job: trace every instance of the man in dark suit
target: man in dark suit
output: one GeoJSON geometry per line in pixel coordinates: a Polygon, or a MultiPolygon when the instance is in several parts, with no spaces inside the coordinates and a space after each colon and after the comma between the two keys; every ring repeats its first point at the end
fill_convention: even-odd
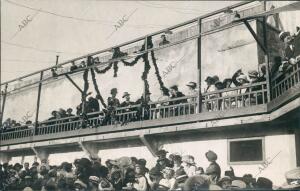
{"type": "Polygon", "coordinates": [[[279,38],[283,41],[285,45],[284,56],[284,60],[288,61],[291,64],[296,64],[296,57],[300,55],[300,33],[299,28],[297,32],[295,35],[291,36],[290,33],[291,32],[282,32],[279,34],[279,38]]]}
{"type": "Polygon", "coordinates": [[[125,101],[121,103],[120,107],[127,107],[131,105],[134,105],[134,102],[130,101],[130,94],[128,92],[124,92],[123,96],[121,97],[126,99],[125,100],[125,101]]]}

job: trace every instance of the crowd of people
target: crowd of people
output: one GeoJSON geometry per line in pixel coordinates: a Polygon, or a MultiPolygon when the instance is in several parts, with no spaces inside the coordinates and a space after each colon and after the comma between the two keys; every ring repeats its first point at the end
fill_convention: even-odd
{"type": "MultiPolygon", "coordinates": [[[[155,166],[149,169],[147,167],[147,161],[142,158],[138,159],[135,157],[123,157],[113,160],[107,160],[103,165],[100,158],[93,158],[89,159],[85,158],[76,159],[73,163],[63,162],[59,165],[49,165],[47,159],[42,159],[40,165],[37,161],[31,165],[27,162],[22,165],[19,162],[13,165],[6,163],[0,165],[0,190],[15,191],[29,191],[33,190],[52,191],[100,191],[104,190],[109,191],[119,191],[123,190],[142,191],[158,191],[181,190],[189,191],[194,190],[253,190],[257,189],[266,190],[272,190],[275,186],[271,180],[265,177],[254,178],[252,174],[246,174],[241,177],[236,176],[233,167],[223,173],[217,162],[218,157],[216,153],[210,150],[205,153],[206,158],[210,163],[206,170],[196,165],[193,156],[189,155],[169,154],[167,158],[167,151],[162,149],[156,153],[158,158],[155,166]]],[[[300,189],[300,178],[299,180],[300,167],[285,174],[287,181],[282,187],[276,187],[283,189],[300,189]]]]}

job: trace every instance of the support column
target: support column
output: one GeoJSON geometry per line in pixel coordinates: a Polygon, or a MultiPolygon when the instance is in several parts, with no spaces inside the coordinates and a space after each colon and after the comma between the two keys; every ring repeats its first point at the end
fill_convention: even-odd
{"type": "Polygon", "coordinates": [[[152,137],[152,139],[150,136],[144,135],[139,135],[139,137],[143,144],[144,144],[154,157],[156,157],[156,153],[162,146],[162,145],[159,141],[152,137]]]}
{"type": "Polygon", "coordinates": [[[35,154],[37,158],[39,158],[41,161],[46,159],[46,161],[49,157],[49,153],[44,149],[42,149],[38,148],[40,149],[33,147],[31,147],[31,148],[35,154]]]}
{"type": "Polygon", "coordinates": [[[0,115],[0,124],[1,126],[3,121],[3,117],[5,106],[6,98],[7,94],[7,90],[8,84],[5,85],[5,86],[3,98],[1,110],[0,115]]]}
{"type": "Polygon", "coordinates": [[[201,88],[202,90],[201,83],[201,46],[202,48],[201,41],[202,43],[201,39],[202,35],[201,37],[201,21],[203,20],[199,19],[198,18],[199,36],[197,40],[198,44],[197,45],[197,60],[198,82],[197,80],[198,88],[198,100],[197,98],[198,107],[196,111],[198,111],[198,113],[201,113],[202,111],[202,97],[201,88]]]}
{"type": "Polygon", "coordinates": [[[42,86],[42,82],[41,82],[43,78],[43,70],[40,74],[40,80],[38,88],[38,92],[37,105],[36,111],[35,126],[35,135],[39,134],[38,133],[38,122],[39,112],[40,102],[41,90],[42,86]]]}
{"type": "Polygon", "coordinates": [[[82,149],[89,157],[90,158],[99,158],[98,154],[99,150],[99,149],[96,143],[90,143],[79,141],[79,143],[78,141],[79,145],[82,149]]]}
{"type": "Polygon", "coordinates": [[[9,153],[1,152],[0,155],[0,160],[2,164],[4,163],[8,163],[11,159],[12,158],[9,153]]]}
{"type": "Polygon", "coordinates": [[[299,167],[300,167],[300,128],[298,127],[296,127],[295,134],[295,145],[296,149],[295,147],[296,153],[296,166],[299,167]]]}
{"type": "Polygon", "coordinates": [[[264,53],[264,55],[266,66],[266,74],[267,90],[267,102],[269,103],[271,100],[271,91],[272,93],[271,88],[272,88],[271,85],[271,78],[269,58],[269,54],[267,40],[268,36],[267,38],[266,20],[266,17],[264,17],[263,20],[263,34],[264,46],[266,50],[264,53]]]}

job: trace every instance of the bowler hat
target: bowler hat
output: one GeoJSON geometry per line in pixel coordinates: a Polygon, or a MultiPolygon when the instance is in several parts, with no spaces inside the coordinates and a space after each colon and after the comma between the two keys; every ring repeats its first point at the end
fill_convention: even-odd
{"type": "Polygon", "coordinates": [[[290,32],[281,32],[279,35],[279,37],[283,42],[284,40],[287,36],[290,36],[290,32]]]}
{"type": "Polygon", "coordinates": [[[214,152],[210,150],[209,151],[205,153],[206,158],[210,161],[214,161],[217,160],[217,154],[214,152]]]}
{"type": "Polygon", "coordinates": [[[206,76],[208,77],[205,79],[205,83],[206,82],[214,83],[214,79],[210,76],[206,76]]]}

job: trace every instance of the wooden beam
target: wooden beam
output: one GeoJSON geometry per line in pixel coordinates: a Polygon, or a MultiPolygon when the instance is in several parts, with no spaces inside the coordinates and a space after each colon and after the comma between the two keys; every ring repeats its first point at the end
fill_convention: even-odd
{"type": "Polygon", "coordinates": [[[65,75],[70,82],[79,90],[81,94],[83,94],[83,90],[76,84],[68,74],[65,74],[65,75]]]}
{"type": "MultiPolygon", "coordinates": [[[[202,36],[200,35],[199,36],[197,40],[198,44],[197,45],[197,71],[198,79],[197,83],[198,85],[198,89],[197,104],[197,110],[195,111],[199,111],[197,113],[203,112],[202,111],[202,97],[201,88],[202,90],[201,81],[201,65],[201,60],[202,42],[202,36]]],[[[200,34],[201,34],[201,24],[202,20],[200,18],[198,21],[199,33],[200,34]]]]}
{"type": "Polygon", "coordinates": [[[43,70],[40,74],[40,82],[38,87],[38,91],[37,104],[36,112],[35,123],[35,129],[34,134],[37,135],[38,133],[38,122],[39,114],[40,102],[41,90],[42,86],[42,82],[41,82],[43,78],[43,70]]]}
{"type": "Polygon", "coordinates": [[[267,51],[263,43],[261,42],[260,41],[257,36],[253,29],[252,28],[247,20],[245,20],[243,21],[246,26],[256,41],[261,48],[264,52],[265,53],[267,53],[267,51]]]}
{"type": "Polygon", "coordinates": [[[0,119],[0,127],[2,125],[3,117],[5,106],[6,99],[7,93],[8,84],[5,85],[5,90],[4,91],[2,105],[1,109],[1,113],[0,114],[1,114],[0,119]]]}

